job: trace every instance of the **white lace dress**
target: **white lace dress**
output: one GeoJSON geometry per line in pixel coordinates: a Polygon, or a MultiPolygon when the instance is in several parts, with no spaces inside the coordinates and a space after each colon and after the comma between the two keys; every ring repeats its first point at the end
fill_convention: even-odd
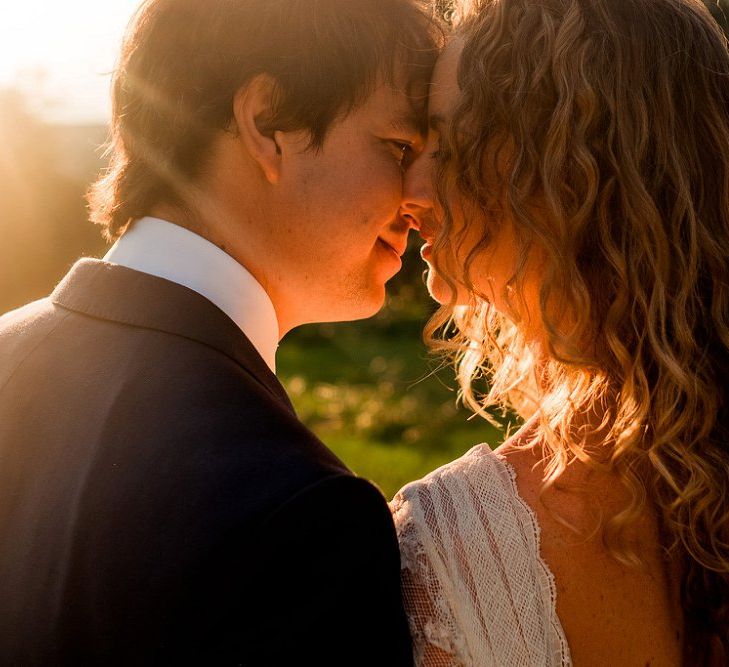
{"type": "Polygon", "coordinates": [[[556,596],[554,578],[539,553],[540,531],[535,515],[517,493],[515,470],[499,455],[494,453],[485,445],[479,445],[457,460],[404,487],[391,503],[401,547],[403,592],[413,638],[417,665],[435,667],[460,665],[478,667],[546,667],[571,665],[568,645],[556,613],[556,596]]]}

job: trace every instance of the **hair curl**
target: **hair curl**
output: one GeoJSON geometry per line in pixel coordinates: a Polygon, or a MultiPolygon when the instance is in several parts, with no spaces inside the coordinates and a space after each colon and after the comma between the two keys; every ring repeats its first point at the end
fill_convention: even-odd
{"type": "Polygon", "coordinates": [[[665,550],[682,563],[682,601],[686,622],[686,661],[692,664],[729,664],[729,213],[729,57],[726,40],[700,0],[474,0],[457,4],[455,15],[466,15],[457,30],[464,43],[457,74],[461,92],[450,126],[442,138],[437,187],[445,216],[434,249],[436,268],[452,288],[462,282],[473,295],[470,306],[442,306],[425,331],[431,345],[454,356],[464,402],[480,413],[495,404],[539,413],[539,432],[547,463],[545,484],[555,483],[573,457],[617,472],[632,498],[622,513],[604,522],[605,541],[619,559],[639,561],[624,536],[650,502],[658,509],[665,550]],[[472,277],[502,215],[511,222],[521,251],[509,284],[509,313],[498,313],[476,290],[472,277]],[[539,314],[545,341],[535,346],[522,327],[524,277],[530,251],[537,247],[545,257],[539,284],[539,314]],[[437,259],[453,253],[463,231],[477,227],[481,238],[455,276],[437,259]],[[586,442],[597,433],[608,446],[609,460],[602,459],[586,442]],[[474,390],[474,380],[485,375],[491,384],[483,395],[474,390]],[[585,432],[598,414],[602,422],[585,432]]]}

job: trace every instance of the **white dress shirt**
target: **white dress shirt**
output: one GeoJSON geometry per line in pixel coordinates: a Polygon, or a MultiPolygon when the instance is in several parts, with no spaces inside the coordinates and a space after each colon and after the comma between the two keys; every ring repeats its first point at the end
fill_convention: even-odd
{"type": "Polygon", "coordinates": [[[279,328],[274,306],[263,287],[244,267],[217,246],[200,236],[180,226],[158,218],[146,217],[136,221],[111,248],[102,260],[169,280],[189,288],[206,298],[228,315],[248,338],[272,371],[275,373],[275,356],[279,340],[279,328]]]}

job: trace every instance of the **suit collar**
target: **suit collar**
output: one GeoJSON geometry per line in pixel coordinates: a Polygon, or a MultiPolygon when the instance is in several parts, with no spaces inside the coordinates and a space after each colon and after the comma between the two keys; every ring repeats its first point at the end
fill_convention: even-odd
{"type": "Polygon", "coordinates": [[[250,341],[227,315],[207,299],[190,289],[165,279],[120,266],[93,259],[82,259],[77,262],[52,293],[51,300],[59,306],[97,318],[178,335],[207,345],[225,354],[243,367],[275,396],[293,410],[285,390],[250,341]]]}
{"type": "Polygon", "coordinates": [[[279,327],[274,306],[264,288],[248,270],[223,250],[203,237],[179,225],[158,218],[147,217],[134,221],[104,257],[104,261],[124,266],[186,286],[211,301],[234,321],[275,373],[275,360],[279,339],[279,327]]]}

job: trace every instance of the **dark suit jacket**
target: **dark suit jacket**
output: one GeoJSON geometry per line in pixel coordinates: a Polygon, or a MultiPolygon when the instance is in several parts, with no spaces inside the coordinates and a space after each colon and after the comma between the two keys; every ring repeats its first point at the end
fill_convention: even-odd
{"type": "Polygon", "coordinates": [[[411,665],[410,639],[399,593],[399,554],[393,526],[384,498],[372,484],[354,476],[296,417],[283,388],[244,335],[223,312],[195,292],[165,280],[95,260],[80,260],[51,295],[0,318],[0,665],[100,664],[411,665]]]}

